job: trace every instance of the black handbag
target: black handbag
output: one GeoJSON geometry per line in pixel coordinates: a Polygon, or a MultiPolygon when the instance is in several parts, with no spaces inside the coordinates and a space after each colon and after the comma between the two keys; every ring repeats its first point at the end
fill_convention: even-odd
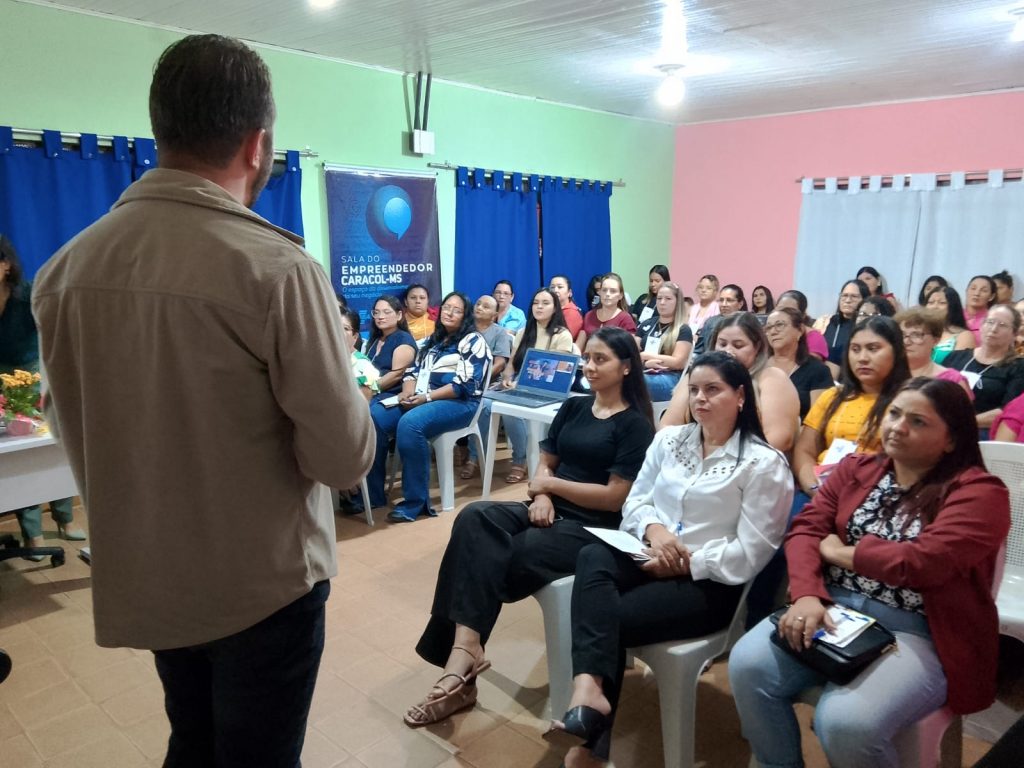
{"type": "Polygon", "coordinates": [[[771,635],[771,642],[794,656],[807,666],[826,677],[831,682],[842,685],[849,683],[867,666],[885,653],[895,649],[897,644],[896,637],[891,632],[876,621],[844,647],[838,647],[817,639],[813,640],[810,647],[798,651],[793,649],[786,638],[780,635],[777,628],[780,620],[790,608],[784,607],[771,614],[770,621],[776,628],[771,635]]]}

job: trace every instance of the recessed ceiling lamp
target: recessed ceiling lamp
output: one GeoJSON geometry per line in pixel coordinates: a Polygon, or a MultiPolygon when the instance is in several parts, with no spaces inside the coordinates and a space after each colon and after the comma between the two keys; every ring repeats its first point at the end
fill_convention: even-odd
{"type": "Polygon", "coordinates": [[[656,98],[663,107],[672,108],[679,106],[685,97],[685,85],[682,74],[688,54],[686,22],[683,11],[682,0],[665,0],[663,19],[661,48],[656,58],[655,68],[665,75],[656,92],[656,98]]]}
{"type": "Polygon", "coordinates": [[[1010,10],[1008,14],[1015,22],[1010,38],[1015,42],[1024,42],[1024,5],[1010,10]]]}
{"type": "Polygon", "coordinates": [[[337,4],[337,0],[307,0],[310,7],[314,10],[328,10],[337,4]]]}

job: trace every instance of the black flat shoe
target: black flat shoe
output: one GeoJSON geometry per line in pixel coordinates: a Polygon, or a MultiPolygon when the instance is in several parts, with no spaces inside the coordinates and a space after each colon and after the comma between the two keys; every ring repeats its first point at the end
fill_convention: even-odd
{"type": "Polygon", "coordinates": [[[542,736],[547,742],[566,748],[583,745],[588,746],[595,744],[611,727],[611,718],[588,706],[577,706],[566,712],[561,723],[552,720],[552,727],[542,736]]]}

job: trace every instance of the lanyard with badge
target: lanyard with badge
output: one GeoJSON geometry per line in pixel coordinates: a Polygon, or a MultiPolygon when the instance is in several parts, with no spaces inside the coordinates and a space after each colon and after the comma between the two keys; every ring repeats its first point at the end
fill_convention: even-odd
{"type": "Polygon", "coordinates": [[[961,373],[967,381],[972,390],[976,389],[980,390],[984,388],[981,381],[982,377],[994,364],[989,364],[979,372],[968,371],[967,367],[976,362],[976,358],[972,357],[960,370],[961,373]]]}
{"type": "Polygon", "coordinates": [[[650,354],[659,354],[661,346],[661,342],[663,330],[660,326],[656,324],[652,328],[645,341],[644,352],[650,354]]]}

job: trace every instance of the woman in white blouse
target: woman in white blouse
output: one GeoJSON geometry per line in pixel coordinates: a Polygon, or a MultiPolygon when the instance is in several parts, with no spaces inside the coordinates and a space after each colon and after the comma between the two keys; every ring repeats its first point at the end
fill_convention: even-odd
{"type": "Polygon", "coordinates": [[[610,731],[623,676],[625,648],[709,634],[722,629],[731,621],[744,585],[769,561],[783,539],[793,494],[792,476],[784,456],[766,442],[754,404],[750,374],[742,364],[724,352],[712,352],[697,359],[688,377],[689,405],[695,423],[662,429],[649,449],[642,468],[624,504],[621,529],[648,543],[649,560],[641,564],[601,542],[586,546],[579,554],[573,591],[572,622],[574,687],[570,708],[561,721],[553,721],[548,740],[576,744],[565,758],[567,768],[601,764],[608,759],[610,731]]]}

